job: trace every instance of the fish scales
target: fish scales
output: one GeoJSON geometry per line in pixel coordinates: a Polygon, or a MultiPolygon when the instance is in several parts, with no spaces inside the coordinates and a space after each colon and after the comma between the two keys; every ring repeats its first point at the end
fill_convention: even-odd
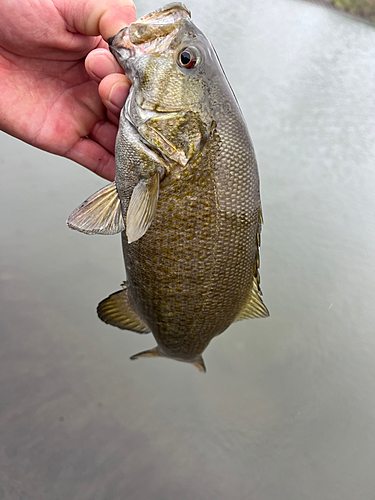
{"type": "Polygon", "coordinates": [[[259,230],[258,205],[247,196],[253,185],[257,186],[257,179],[252,178],[251,157],[243,152],[248,146],[247,131],[242,121],[229,119],[218,123],[217,133],[211,143],[207,144],[203,155],[190,169],[171,177],[169,184],[160,190],[159,200],[153,223],[145,235],[136,242],[129,244],[124,234],[123,242],[129,290],[140,315],[150,327],[156,338],[173,351],[173,346],[180,350],[180,337],[183,341],[183,348],[194,355],[200,354],[212,338],[226,329],[233,321],[248,298],[248,284],[252,282],[256,256],[256,235],[259,230]],[[236,155],[224,143],[233,137],[236,142],[236,155]],[[221,165],[225,165],[225,173],[221,172],[221,165]]]}
{"type": "MultiPolygon", "coordinates": [[[[259,286],[259,237],[261,229],[261,209],[257,163],[247,127],[235,97],[214,51],[206,38],[192,23],[185,5],[174,3],[145,16],[110,40],[110,48],[134,84],[121,115],[116,145],[116,178],[114,187],[121,202],[115,209],[122,214],[122,220],[109,228],[108,213],[103,229],[91,231],[107,234],[121,230],[127,281],[124,290],[105,299],[98,307],[99,316],[108,323],[143,333],[149,329],[157,340],[157,347],[135,356],[163,356],[193,363],[201,370],[205,370],[202,354],[212,338],[223,332],[236,320],[269,315],[262,301],[259,286]],[[152,30],[153,21],[157,27],[157,35],[152,30]],[[118,305],[120,297],[123,305],[118,305]]],[[[80,208],[87,211],[100,195],[92,196],[80,208]]]]}

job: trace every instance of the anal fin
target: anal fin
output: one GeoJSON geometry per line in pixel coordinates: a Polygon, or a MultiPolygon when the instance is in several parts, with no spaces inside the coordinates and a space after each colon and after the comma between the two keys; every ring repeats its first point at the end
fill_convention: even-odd
{"type": "Polygon", "coordinates": [[[147,326],[132,309],[129,303],[127,289],[124,289],[112,294],[107,298],[100,302],[97,308],[97,312],[100,319],[104,322],[122,329],[128,330],[142,334],[149,333],[151,332],[147,326]]]}

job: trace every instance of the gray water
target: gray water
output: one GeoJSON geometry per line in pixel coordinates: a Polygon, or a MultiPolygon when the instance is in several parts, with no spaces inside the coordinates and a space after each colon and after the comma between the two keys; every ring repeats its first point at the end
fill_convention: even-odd
{"type": "MultiPolygon", "coordinates": [[[[152,338],[118,330],[97,320],[96,303],[117,289],[125,277],[119,236],[91,237],[67,230],[65,219],[76,206],[105,182],[70,161],[36,150],[2,133],[0,137],[1,189],[0,444],[0,499],[35,500],[302,500],[373,500],[375,496],[375,284],[374,261],[375,237],[375,28],[314,4],[288,0],[256,0],[237,3],[234,11],[226,0],[189,1],[195,22],[213,41],[246,118],[259,160],[264,218],[261,255],[261,283],[271,318],[237,323],[210,344],[204,355],[208,371],[204,376],[191,366],[163,359],[128,360],[130,355],[154,346],[152,338]]],[[[138,16],[160,6],[156,1],[138,1],[138,16]]]]}

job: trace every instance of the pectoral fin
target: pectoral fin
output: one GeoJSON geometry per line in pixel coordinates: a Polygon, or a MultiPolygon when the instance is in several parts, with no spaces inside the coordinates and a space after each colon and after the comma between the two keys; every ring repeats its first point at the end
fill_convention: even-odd
{"type": "Polygon", "coordinates": [[[235,320],[236,322],[247,319],[256,318],[269,317],[269,312],[267,308],[263,302],[261,297],[261,293],[259,288],[257,279],[255,276],[253,279],[253,286],[247,303],[240,313],[238,315],[235,320]]]}
{"type": "Polygon", "coordinates": [[[115,326],[119,328],[128,330],[143,334],[146,333],[150,333],[150,331],[146,324],[144,323],[132,309],[129,302],[126,288],[110,295],[109,297],[100,302],[97,308],[97,312],[100,319],[106,323],[115,326]]]}
{"type": "Polygon", "coordinates": [[[159,193],[159,181],[160,177],[158,172],[148,179],[141,179],[135,187],[132,194],[127,212],[126,223],[126,232],[129,243],[139,240],[146,232],[151,224],[156,210],[159,193]]]}
{"type": "Polygon", "coordinates": [[[113,182],[92,195],[77,208],[72,212],[67,221],[67,225],[72,229],[88,234],[95,234],[110,235],[118,233],[124,230],[125,228],[121,211],[121,206],[115,182],[113,182]]]}

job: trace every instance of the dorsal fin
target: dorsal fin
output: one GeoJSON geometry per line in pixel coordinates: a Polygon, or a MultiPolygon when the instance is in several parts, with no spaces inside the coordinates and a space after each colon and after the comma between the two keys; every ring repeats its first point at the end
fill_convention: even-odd
{"type": "Polygon", "coordinates": [[[245,305],[241,311],[236,317],[235,321],[240,321],[245,319],[267,317],[269,316],[269,312],[262,300],[262,292],[260,286],[260,277],[259,273],[260,259],[260,236],[261,228],[263,221],[262,212],[260,207],[258,216],[259,218],[259,229],[257,233],[257,250],[255,263],[254,267],[253,284],[247,301],[245,305]]]}
{"type": "Polygon", "coordinates": [[[125,228],[122,215],[120,201],[115,182],[112,183],[102,188],[93,194],[71,213],[67,221],[68,226],[72,229],[88,234],[94,234],[111,235],[123,231],[125,228]]]}
{"type": "Polygon", "coordinates": [[[97,312],[100,319],[106,323],[115,326],[119,328],[128,330],[143,334],[151,332],[147,326],[132,309],[129,303],[126,286],[125,283],[124,289],[112,294],[107,298],[100,302],[97,308],[97,312]]]}
{"type": "Polygon", "coordinates": [[[254,275],[253,282],[253,286],[248,300],[245,306],[238,315],[235,320],[236,322],[247,319],[256,318],[269,317],[269,312],[267,308],[263,302],[261,296],[261,292],[258,286],[257,278],[254,275]]]}

